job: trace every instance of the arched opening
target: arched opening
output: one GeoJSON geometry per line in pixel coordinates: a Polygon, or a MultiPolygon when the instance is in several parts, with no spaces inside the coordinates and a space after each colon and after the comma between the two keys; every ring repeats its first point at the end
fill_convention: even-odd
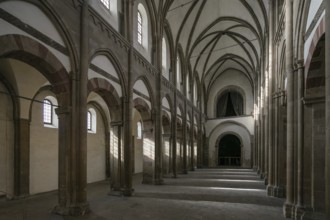
{"type": "Polygon", "coordinates": [[[133,152],[134,157],[133,155],[132,171],[133,175],[137,174],[141,174],[143,171],[143,130],[144,130],[143,126],[143,122],[140,114],[139,111],[134,108],[133,110],[132,125],[132,140],[133,146],[132,150],[133,152]]]}
{"type": "Polygon", "coordinates": [[[87,179],[88,183],[103,181],[107,178],[111,177],[110,180],[111,190],[120,190],[120,172],[117,171],[121,164],[120,158],[122,157],[121,152],[121,147],[120,128],[115,124],[111,124],[119,119],[122,113],[122,107],[120,104],[120,99],[118,93],[114,86],[109,81],[99,78],[93,78],[88,81],[87,109],[91,114],[91,130],[88,131],[87,136],[87,179]]]}
{"type": "Polygon", "coordinates": [[[217,117],[222,117],[239,116],[244,114],[244,101],[242,95],[237,91],[232,91],[230,90],[225,92],[220,96],[219,97],[217,101],[217,117]]]}
{"type": "MultiPolygon", "coordinates": [[[[106,161],[108,160],[109,156],[107,149],[110,146],[106,138],[106,134],[108,133],[107,122],[103,120],[105,120],[104,113],[102,110],[101,105],[94,101],[99,98],[99,95],[93,92],[91,92],[88,97],[90,101],[87,106],[88,111],[87,113],[86,120],[90,120],[88,131],[87,136],[87,183],[99,182],[105,180],[107,176],[107,165],[106,161]],[[90,113],[90,117],[88,119],[88,113],[90,113]]],[[[105,102],[101,99],[99,99],[101,104],[105,102]]]]}
{"type": "Polygon", "coordinates": [[[57,100],[49,90],[43,91],[42,90],[35,96],[34,100],[43,101],[43,103],[36,102],[32,102],[31,110],[30,129],[30,155],[29,153],[30,161],[29,165],[30,177],[29,191],[31,195],[50,191],[58,189],[58,178],[59,172],[58,165],[59,161],[58,146],[58,128],[57,124],[58,118],[54,110],[58,105],[57,100]],[[47,178],[43,177],[47,176],[47,178]]]}
{"type": "Polygon", "coordinates": [[[239,138],[235,135],[231,134],[228,134],[221,138],[219,145],[218,156],[218,165],[221,166],[241,166],[241,142],[239,138]]]}
{"type": "Polygon", "coordinates": [[[304,163],[305,170],[304,177],[311,180],[304,186],[304,191],[309,193],[304,198],[306,206],[307,205],[316,212],[325,212],[325,194],[326,188],[324,180],[325,167],[325,158],[324,156],[326,152],[325,147],[326,124],[325,87],[325,34],[319,38],[318,42],[311,55],[311,59],[307,75],[306,84],[304,118],[305,119],[304,124],[309,126],[304,126],[304,143],[305,147],[304,149],[306,157],[304,163]]]}
{"type": "Polygon", "coordinates": [[[171,157],[171,151],[172,153],[171,144],[171,123],[170,118],[167,112],[163,110],[162,119],[162,127],[163,141],[162,146],[163,144],[163,157],[162,162],[163,175],[167,175],[170,173],[171,167],[170,168],[171,162],[170,163],[171,157]]]}

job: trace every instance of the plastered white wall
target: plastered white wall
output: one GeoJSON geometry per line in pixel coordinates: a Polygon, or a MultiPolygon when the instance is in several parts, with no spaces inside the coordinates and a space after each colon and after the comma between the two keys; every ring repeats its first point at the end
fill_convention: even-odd
{"type": "Polygon", "coordinates": [[[254,130],[255,122],[253,116],[245,116],[243,117],[230,117],[226,118],[218,119],[207,120],[205,124],[206,134],[206,136],[209,136],[210,134],[219,124],[231,122],[243,125],[249,132],[252,135],[254,135],[254,130]]]}
{"type": "MultiPolygon", "coordinates": [[[[38,71],[35,68],[20,61],[12,59],[6,59],[6,64],[10,66],[10,71],[5,74],[13,75],[13,79],[14,79],[18,89],[18,95],[32,99],[40,87],[48,83],[47,79],[38,71]]],[[[31,101],[24,99],[19,99],[20,105],[20,117],[25,119],[29,119],[29,110],[31,103],[31,101]]],[[[7,71],[9,70],[8,67],[7,71]]]]}
{"type": "MultiPolygon", "coordinates": [[[[311,46],[313,38],[318,27],[321,21],[324,17],[325,16],[325,12],[323,12],[320,18],[317,22],[314,28],[309,36],[309,38],[305,40],[304,49],[304,57],[305,63],[306,63],[308,55],[309,55],[310,46],[311,46]]],[[[315,44],[316,45],[317,41],[315,44]]]]}
{"type": "MultiPolygon", "coordinates": [[[[43,107],[42,103],[38,103],[34,102],[32,105],[32,109],[30,129],[30,194],[34,194],[44,192],[55,190],[58,188],[58,129],[54,128],[44,127],[43,122],[43,107]]],[[[55,96],[51,93],[46,91],[39,94],[36,98],[39,100],[43,100],[44,97],[49,96],[55,96]]],[[[54,117],[58,117],[55,114],[54,117]]]]}
{"type": "Polygon", "coordinates": [[[314,18],[320,6],[323,1],[324,0],[312,0],[309,8],[308,16],[306,26],[306,30],[308,29],[314,18]]]}
{"type": "Polygon", "coordinates": [[[99,110],[94,107],[90,105],[87,105],[88,109],[91,108],[95,109],[96,115],[96,133],[94,133],[88,132],[87,137],[87,181],[88,183],[100,181],[105,180],[106,176],[106,153],[105,136],[105,132],[104,123],[100,114],[99,110]]]}
{"type": "Polygon", "coordinates": [[[119,79],[119,77],[113,65],[109,59],[106,56],[102,55],[98,55],[100,56],[96,56],[91,62],[93,64],[106,72],[110,75],[111,75],[117,79],[119,79]]]}
{"type": "MultiPolygon", "coordinates": [[[[134,85],[133,88],[135,90],[139,92],[147,97],[150,97],[149,92],[145,84],[142,80],[137,80],[134,85]]],[[[150,109],[152,109],[150,101],[141,96],[140,95],[133,92],[133,101],[136,98],[140,98],[144,100],[148,105],[150,109]]]]}
{"type": "Polygon", "coordinates": [[[52,22],[39,8],[34,5],[24,1],[5,1],[0,4],[0,8],[4,9],[5,10],[19,19],[23,22],[31,26],[63,46],[65,46],[64,42],[52,22]]]}
{"type": "Polygon", "coordinates": [[[142,80],[137,80],[134,85],[133,88],[134,89],[146,96],[149,97],[150,97],[149,92],[145,84],[142,80]]]}
{"type": "MultiPolygon", "coordinates": [[[[65,46],[64,42],[61,36],[51,21],[40,9],[33,5],[29,3],[21,1],[6,1],[1,3],[0,4],[0,8],[5,10],[19,19],[23,22],[31,26],[37,30],[44,34],[51,39],[63,46],[65,46]]],[[[5,21],[0,18],[0,36],[8,35],[13,34],[23,35],[28,37],[44,45],[52,54],[56,56],[69,73],[71,69],[71,65],[69,57],[39,40],[27,33],[5,21]]]]}

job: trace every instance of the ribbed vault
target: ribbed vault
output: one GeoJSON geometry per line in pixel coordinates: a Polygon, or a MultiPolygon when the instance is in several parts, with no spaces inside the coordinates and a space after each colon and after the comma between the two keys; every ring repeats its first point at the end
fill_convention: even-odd
{"type": "Polygon", "coordinates": [[[155,5],[163,4],[162,12],[170,27],[175,47],[176,52],[180,46],[182,50],[187,72],[196,73],[201,81],[206,99],[214,82],[225,72],[229,70],[235,70],[240,72],[246,76],[253,89],[258,76],[257,74],[261,69],[262,58],[265,52],[265,41],[268,30],[267,12],[268,0],[163,0],[155,0],[155,5]]]}

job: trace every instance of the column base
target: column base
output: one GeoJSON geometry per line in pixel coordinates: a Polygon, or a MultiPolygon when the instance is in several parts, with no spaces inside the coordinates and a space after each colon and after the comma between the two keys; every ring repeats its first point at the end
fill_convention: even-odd
{"type": "Polygon", "coordinates": [[[295,214],[295,206],[293,204],[285,203],[283,206],[283,214],[285,218],[294,218],[295,214]]]}
{"type": "Polygon", "coordinates": [[[275,197],[274,196],[274,186],[270,185],[268,185],[266,191],[267,189],[267,196],[275,197]]]}
{"type": "Polygon", "coordinates": [[[285,191],[284,187],[283,187],[278,186],[274,187],[274,194],[273,196],[277,198],[285,198],[285,191]]]}
{"type": "Polygon", "coordinates": [[[126,189],[122,189],[122,195],[127,197],[132,196],[133,196],[134,192],[134,189],[132,188],[128,188],[126,189]]]}
{"type": "Polygon", "coordinates": [[[190,168],[190,171],[195,171],[195,170],[194,166],[193,168],[190,168]]]}
{"type": "Polygon", "coordinates": [[[253,166],[253,168],[252,168],[254,172],[257,172],[258,170],[257,166],[253,166]]]}
{"type": "Polygon", "coordinates": [[[326,219],[326,217],[325,213],[321,213],[309,211],[305,210],[304,214],[302,215],[301,220],[322,220],[326,219]]]}
{"type": "Polygon", "coordinates": [[[259,175],[261,175],[261,170],[259,168],[257,171],[258,176],[259,175]]]}
{"type": "Polygon", "coordinates": [[[303,219],[304,213],[305,215],[305,211],[304,207],[300,206],[297,206],[296,204],[294,212],[295,219],[299,220],[303,219]]]}
{"type": "Polygon", "coordinates": [[[90,211],[89,205],[88,203],[84,203],[82,204],[78,204],[73,206],[67,207],[56,206],[53,210],[52,212],[55,214],[63,216],[82,216],[89,213],[90,211]]]}
{"type": "Polygon", "coordinates": [[[265,177],[264,178],[264,185],[267,186],[268,186],[268,180],[267,176],[265,177]]]}

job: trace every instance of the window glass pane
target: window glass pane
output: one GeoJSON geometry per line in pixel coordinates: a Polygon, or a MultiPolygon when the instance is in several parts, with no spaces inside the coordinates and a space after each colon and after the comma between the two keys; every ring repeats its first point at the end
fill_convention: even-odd
{"type": "Polygon", "coordinates": [[[89,110],[87,113],[87,128],[88,130],[92,130],[92,124],[91,121],[92,123],[91,119],[92,121],[91,113],[89,110]]]}
{"type": "Polygon", "coordinates": [[[137,24],[137,36],[138,40],[137,38],[139,44],[142,44],[142,18],[140,13],[138,10],[137,17],[137,21],[138,19],[137,24]]]}
{"type": "Polygon", "coordinates": [[[100,0],[107,9],[110,9],[110,0],[100,0]]]}
{"type": "Polygon", "coordinates": [[[137,139],[142,139],[142,123],[141,122],[137,122],[137,139]]]}
{"type": "Polygon", "coordinates": [[[165,71],[167,67],[167,54],[166,41],[164,37],[163,36],[162,43],[162,66],[165,71]]]}
{"type": "Polygon", "coordinates": [[[52,104],[48,99],[44,99],[43,108],[43,122],[46,124],[52,124],[52,104]]]}

